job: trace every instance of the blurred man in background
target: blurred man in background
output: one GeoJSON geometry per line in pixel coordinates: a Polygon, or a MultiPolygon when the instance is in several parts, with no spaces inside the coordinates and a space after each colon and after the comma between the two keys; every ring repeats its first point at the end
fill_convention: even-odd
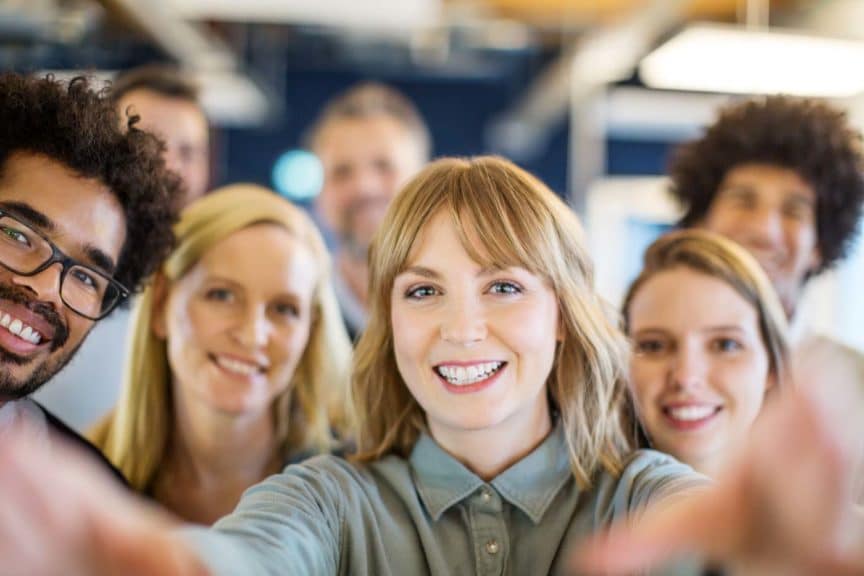
{"type": "Polygon", "coordinates": [[[429,132],[419,112],[407,98],[392,88],[377,83],[365,83],[353,87],[328,102],[311,129],[310,146],[321,161],[324,173],[323,187],[316,201],[316,213],[334,245],[334,283],[349,333],[354,337],[365,328],[367,299],[367,253],[373,234],[377,229],[390,202],[403,184],[420,170],[430,157],[431,143],[429,132]]]}
{"type": "Polygon", "coordinates": [[[126,116],[137,115],[141,118],[136,126],[159,137],[166,144],[165,157],[168,167],[180,175],[187,188],[184,205],[204,195],[208,189],[210,169],[209,158],[209,123],[199,100],[198,87],[190,81],[182,70],[171,66],[153,65],[137,68],[120,75],[113,84],[111,94],[125,123],[126,116]]]}
{"type": "Polygon", "coordinates": [[[792,323],[793,360],[797,363],[818,363],[826,368],[826,378],[841,377],[864,381],[864,355],[829,338],[811,332],[797,313],[807,282],[844,260],[853,245],[864,201],[864,163],[859,132],[851,127],[845,113],[819,100],[775,96],[728,105],[702,137],[679,148],[670,167],[673,192],[687,209],[681,225],[703,227],[726,236],[747,248],[767,271],[792,323]]]}

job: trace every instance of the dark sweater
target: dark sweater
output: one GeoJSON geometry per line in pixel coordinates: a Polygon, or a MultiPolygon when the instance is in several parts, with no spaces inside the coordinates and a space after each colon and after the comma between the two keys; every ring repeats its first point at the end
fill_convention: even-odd
{"type": "Polygon", "coordinates": [[[124,486],[128,488],[128,483],[125,478],[117,468],[113,466],[100,450],[38,403],[34,402],[44,414],[51,434],[72,445],[77,447],[85,453],[92,457],[94,461],[102,467],[120,483],[124,486]]]}

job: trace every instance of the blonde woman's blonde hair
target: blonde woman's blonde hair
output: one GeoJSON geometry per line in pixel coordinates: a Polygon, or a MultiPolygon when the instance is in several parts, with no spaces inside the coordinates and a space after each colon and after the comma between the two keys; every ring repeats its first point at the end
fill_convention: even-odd
{"type": "Polygon", "coordinates": [[[155,335],[152,324],[157,299],[155,284],[162,282],[169,292],[173,283],[183,277],[213,246],[233,233],[256,224],[269,223],[282,227],[309,249],[318,264],[319,272],[312,303],[312,322],[308,342],[289,385],[273,404],[275,431],[279,449],[284,457],[311,450],[324,451],[331,446],[331,425],[337,429],[348,424],[345,399],[350,369],[351,347],[330,282],[330,260],[322,238],[310,218],[301,210],[267,189],[243,183],[216,190],[186,207],[175,229],[178,244],[138,300],[133,312],[122,393],[116,410],[90,432],[91,439],[121,471],[135,490],[148,491],[170,446],[174,422],[170,369],[165,341],[155,335]]]}
{"type": "Polygon", "coordinates": [[[594,293],[593,268],[585,248],[581,227],[574,213],[539,180],[506,160],[494,156],[469,159],[444,159],[434,162],[417,175],[396,197],[375,237],[370,252],[370,320],[356,348],[352,389],[358,420],[358,461],[370,461],[391,453],[408,456],[420,432],[426,429],[424,413],[402,380],[395,359],[390,309],[394,280],[407,266],[415,243],[435,214],[448,213],[468,254],[480,265],[499,268],[522,267],[548,281],[557,296],[563,338],[559,343],[548,384],[549,398],[564,428],[572,469],[580,487],[588,487],[601,467],[617,475],[630,448],[620,423],[620,410],[626,391],[627,343],[617,326],[617,315],[594,293]]]}
{"type": "Polygon", "coordinates": [[[686,229],[663,235],[648,248],[644,256],[643,270],[631,285],[625,297],[622,308],[625,331],[629,333],[629,320],[631,303],[642,286],[657,274],[674,269],[685,268],[721,281],[730,287],[752,306],[757,313],[760,333],[769,361],[769,372],[774,378],[778,390],[783,390],[789,379],[787,331],[787,322],[783,307],[769,279],[755,258],[743,247],[720,235],[702,229],[686,229]]]}

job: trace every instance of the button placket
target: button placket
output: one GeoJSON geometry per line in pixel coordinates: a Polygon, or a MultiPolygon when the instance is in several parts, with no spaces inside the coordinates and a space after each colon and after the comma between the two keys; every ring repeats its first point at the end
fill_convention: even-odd
{"type": "Polygon", "coordinates": [[[486,552],[490,555],[496,555],[499,551],[500,547],[496,539],[491,539],[486,542],[485,548],[486,552]]]}
{"type": "Polygon", "coordinates": [[[474,495],[470,502],[470,506],[476,554],[476,575],[481,576],[500,576],[503,572],[507,557],[507,542],[508,534],[503,512],[503,502],[495,490],[490,486],[484,484],[474,495]]]}

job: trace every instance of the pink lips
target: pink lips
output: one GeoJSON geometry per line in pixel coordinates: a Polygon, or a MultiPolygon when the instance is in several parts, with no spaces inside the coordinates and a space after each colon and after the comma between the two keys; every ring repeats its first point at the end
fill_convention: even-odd
{"type": "Polygon", "coordinates": [[[683,431],[691,431],[698,430],[709,424],[722,409],[722,406],[689,403],[691,404],[672,404],[663,406],[662,412],[668,425],[675,429],[683,431]]]}
{"type": "Polygon", "coordinates": [[[439,364],[432,370],[448,392],[455,394],[470,394],[479,392],[492,386],[507,367],[507,363],[499,361],[450,361],[439,364]],[[469,384],[456,384],[450,381],[439,373],[438,369],[466,369],[470,367],[474,367],[480,371],[485,366],[495,365],[499,365],[491,373],[488,377],[469,384]]]}

